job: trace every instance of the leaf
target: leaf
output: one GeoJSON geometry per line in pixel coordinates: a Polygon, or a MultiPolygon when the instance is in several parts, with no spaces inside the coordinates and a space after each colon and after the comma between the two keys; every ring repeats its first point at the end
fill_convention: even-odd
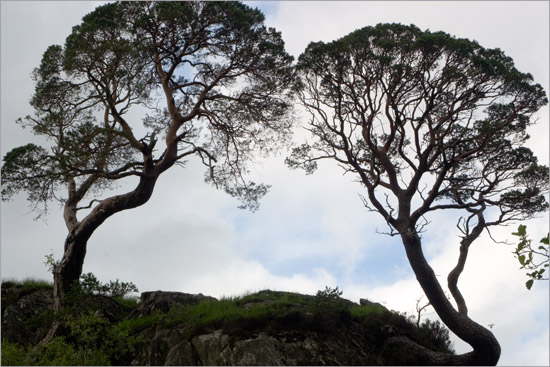
{"type": "Polygon", "coordinates": [[[550,241],[549,243],[549,235],[547,235],[547,236],[541,239],[540,242],[541,243],[548,245],[549,245],[550,241]]]}
{"type": "Polygon", "coordinates": [[[533,284],[534,280],[532,279],[528,281],[527,280],[526,285],[527,289],[530,290],[533,284]]]}
{"type": "Polygon", "coordinates": [[[520,255],[522,256],[518,256],[520,257],[518,258],[521,265],[525,265],[525,255],[520,255]]]}
{"type": "Polygon", "coordinates": [[[521,225],[518,227],[518,231],[514,233],[512,233],[512,235],[519,236],[525,236],[526,234],[526,227],[525,225],[521,225]]]}

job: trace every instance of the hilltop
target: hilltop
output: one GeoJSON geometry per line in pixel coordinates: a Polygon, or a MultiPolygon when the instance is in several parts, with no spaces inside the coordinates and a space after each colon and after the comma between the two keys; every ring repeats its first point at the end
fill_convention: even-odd
{"type": "Polygon", "coordinates": [[[61,316],[64,326],[58,335],[46,344],[38,346],[53,321],[51,286],[47,284],[26,285],[15,282],[2,282],[2,364],[21,365],[257,365],[381,365],[422,364],[422,357],[412,356],[391,342],[397,338],[405,338],[435,351],[452,353],[447,330],[439,324],[427,320],[418,327],[404,315],[390,310],[379,304],[364,299],[358,304],[340,297],[341,291],[328,288],[314,296],[296,293],[266,290],[238,297],[218,299],[200,294],[155,291],[142,293],[140,298],[131,299],[79,292],[70,299],[71,304],[61,316]]]}

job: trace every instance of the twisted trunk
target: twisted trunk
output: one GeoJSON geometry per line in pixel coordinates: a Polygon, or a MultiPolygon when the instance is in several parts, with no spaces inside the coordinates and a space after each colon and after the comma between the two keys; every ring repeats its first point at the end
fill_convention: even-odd
{"type": "MultiPolygon", "coordinates": [[[[140,206],[146,203],[152,195],[158,175],[142,176],[137,186],[133,191],[128,193],[111,197],[103,200],[80,222],[75,222],[70,228],[65,241],[64,254],[61,260],[54,270],[54,310],[57,312],[63,308],[65,296],[79,279],[81,275],[88,241],[95,230],[108,218],[118,212],[140,206]]],[[[70,206],[65,208],[66,212],[75,211],[70,206]]]]}
{"type": "Polygon", "coordinates": [[[456,356],[443,355],[420,348],[413,347],[411,343],[400,340],[393,340],[393,344],[399,344],[411,349],[410,356],[417,355],[425,359],[425,364],[446,365],[496,365],[499,359],[501,351],[500,345],[492,332],[469,318],[466,312],[460,312],[456,310],[446,296],[433,270],[427,262],[423,254],[419,236],[413,232],[400,232],[409,262],[421,287],[440,318],[450,330],[463,340],[472,346],[473,351],[468,353],[456,356]]]}

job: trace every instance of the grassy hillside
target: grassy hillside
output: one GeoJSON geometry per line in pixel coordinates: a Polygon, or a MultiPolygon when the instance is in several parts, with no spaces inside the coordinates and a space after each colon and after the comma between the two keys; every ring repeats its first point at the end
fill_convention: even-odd
{"type": "MultiPolygon", "coordinates": [[[[243,337],[259,331],[270,333],[290,331],[314,333],[330,338],[336,331],[357,330],[372,343],[372,349],[380,352],[380,360],[384,360],[384,341],[395,334],[404,335],[433,350],[447,352],[452,352],[446,329],[439,324],[426,321],[418,328],[407,316],[389,310],[378,304],[358,305],[342,298],[337,290],[328,288],[314,296],[267,290],[235,297],[204,301],[197,304],[174,304],[166,311],[159,310],[146,315],[140,314],[140,302],[137,298],[104,297],[80,291],[72,295],[71,305],[59,315],[54,316],[50,309],[25,321],[25,327],[34,328],[33,332],[44,335],[55,317],[61,318],[64,326],[63,332],[44,345],[16,343],[2,338],[2,365],[129,365],[135,358],[136,352],[151,343],[154,334],[160,331],[174,329],[185,330],[179,338],[191,340],[195,336],[219,330],[228,335],[243,337]]],[[[43,289],[51,289],[51,285],[46,282],[27,280],[23,282],[8,281],[2,282],[2,311],[22,297],[43,289]]]]}

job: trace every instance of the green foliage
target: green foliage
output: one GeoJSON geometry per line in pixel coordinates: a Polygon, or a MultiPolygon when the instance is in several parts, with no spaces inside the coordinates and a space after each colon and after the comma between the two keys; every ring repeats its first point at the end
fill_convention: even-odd
{"type": "Polygon", "coordinates": [[[535,250],[532,246],[532,240],[528,238],[528,236],[525,225],[519,225],[517,232],[512,233],[512,235],[519,237],[519,243],[513,252],[520,264],[520,269],[525,269],[531,271],[526,274],[529,279],[526,283],[526,287],[529,291],[533,285],[535,280],[548,280],[549,278],[543,275],[550,265],[549,242],[549,235],[548,235],[540,240],[540,244],[535,250]]]}
{"type": "Polygon", "coordinates": [[[27,192],[29,201],[33,203],[39,203],[48,200],[57,186],[62,182],[62,178],[51,174],[52,164],[52,159],[44,148],[33,144],[28,144],[13,149],[5,155],[3,159],[4,163],[1,169],[2,185],[1,195],[3,200],[9,200],[16,193],[22,191],[27,192]]]}
{"type": "Polygon", "coordinates": [[[539,165],[535,156],[524,144],[529,137],[524,130],[533,123],[531,116],[549,101],[540,84],[535,84],[531,75],[517,70],[512,60],[499,49],[485,49],[476,42],[453,37],[443,32],[423,31],[413,25],[379,24],[359,29],[333,42],[311,42],[300,57],[297,67],[301,78],[299,90],[300,99],[312,115],[310,122],[311,142],[295,147],[286,163],[292,168],[303,168],[308,174],[314,171],[319,159],[334,158],[348,172],[356,173],[370,191],[369,200],[393,227],[396,223],[390,213],[397,215],[397,207],[385,198],[378,198],[374,188],[382,186],[397,192],[414,189],[424,173],[441,178],[431,194],[410,217],[415,222],[432,209],[494,207],[503,214],[491,223],[495,225],[519,218],[528,218],[549,208],[544,195],[548,186],[548,167],[539,165]],[[338,106],[329,114],[321,106],[338,106]],[[445,200],[445,204],[439,205],[438,200],[445,200]]]}
{"type": "Polygon", "coordinates": [[[85,314],[68,318],[66,324],[69,330],[67,339],[81,351],[86,355],[91,354],[96,356],[100,356],[104,360],[104,364],[121,364],[128,363],[134,352],[137,345],[143,341],[143,339],[129,334],[133,331],[126,324],[118,323],[113,325],[105,318],[92,311],[85,314]]]}
{"type": "Polygon", "coordinates": [[[316,299],[320,301],[337,301],[341,299],[341,295],[343,294],[343,291],[339,290],[338,287],[334,288],[334,289],[327,286],[326,285],[325,290],[321,290],[317,291],[316,295],[316,299]]]}
{"type": "Polygon", "coordinates": [[[32,365],[41,366],[48,365],[52,366],[91,365],[110,365],[108,359],[105,354],[94,350],[86,350],[76,348],[62,337],[55,337],[49,343],[34,348],[32,347],[26,348],[6,341],[2,341],[2,365],[32,365]]]}
{"type": "Polygon", "coordinates": [[[335,289],[326,286],[324,290],[317,291],[312,303],[313,316],[318,326],[323,329],[329,330],[334,327],[336,327],[339,322],[351,318],[350,302],[341,298],[343,291],[339,290],[337,286],[335,289]]]}
{"type": "Polygon", "coordinates": [[[46,260],[44,263],[44,264],[48,269],[49,272],[53,273],[53,272],[55,268],[59,263],[59,260],[55,260],[54,257],[53,251],[49,254],[45,255],[46,260]]]}
{"type": "Polygon", "coordinates": [[[350,309],[351,315],[355,318],[361,319],[365,317],[373,317],[373,316],[382,314],[386,312],[388,312],[389,311],[382,306],[375,304],[370,305],[352,306],[350,309]]]}
{"type": "Polygon", "coordinates": [[[449,330],[437,320],[433,321],[427,319],[423,321],[419,328],[413,329],[418,343],[432,350],[449,352],[450,353],[454,353],[451,341],[449,338],[449,330]]]}
{"type": "Polygon", "coordinates": [[[120,305],[121,304],[125,309],[129,310],[132,310],[136,308],[139,304],[141,299],[137,296],[130,296],[124,295],[126,296],[118,297],[114,297],[120,305]]]}
{"type": "Polygon", "coordinates": [[[41,63],[34,71],[35,92],[31,100],[35,113],[17,122],[50,140],[51,150],[30,143],[6,153],[2,170],[2,199],[6,200],[19,191],[27,192],[29,201],[34,205],[56,199],[55,192],[71,179],[78,180],[77,201],[90,194],[112,187],[117,180],[130,176],[141,177],[148,165],[162,165],[161,173],[184,157],[195,155],[207,166],[207,177],[214,185],[243,200],[243,207],[257,208],[257,200],[266,193],[268,186],[243,181],[246,163],[259,154],[269,154],[288,137],[291,123],[287,115],[292,106],[289,90],[294,80],[292,57],[285,51],[281,33],[262,24],[265,19],[262,12],[239,2],[116,2],[99,6],[74,27],[63,45],[52,45],[44,52],[41,63]],[[136,126],[127,123],[124,116],[137,106],[153,106],[156,99],[169,110],[158,108],[142,118],[146,130],[143,136],[137,136],[136,126]],[[177,153],[170,161],[164,159],[166,152],[154,150],[158,135],[167,135],[170,128],[179,130],[182,119],[186,122],[175,141],[177,153]],[[144,156],[151,157],[147,165],[144,156]],[[161,89],[165,94],[153,93],[161,89]],[[151,152],[159,156],[154,160],[151,152]]]}
{"type": "Polygon", "coordinates": [[[145,339],[133,334],[133,329],[123,322],[112,324],[106,319],[93,311],[82,314],[73,311],[63,315],[66,330],[64,336],[54,338],[44,345],[25,347],[2,340],[2,365],[128,365],[131,361],[136,349],[145,339]]]}
{"type": "Polygon", "coordinates": [[[138,288],[132,283],[121,282],[117,279],[106,284],[102,284],[96,277],[94,274],[89,272],[81,275],[80,282],[80,289],[83,293],[88,294],[98,294],[116,298],[117,297],[121,298],[129,293],[138,292],[138,288]]]}
{"type": "Polygon", "coordinates": [[[355,323],[362,326],[365,334],[378,346],[382,347],[387,337],[382,331],[384,325],[392,325],[411,335],[421,344],[438,351],[447,351],[450,344],[447,330],[439,324],[428,321],[418,328],[404,316],[374,304],[359,306],[341,298],[342,293],[338,288],[332,289],[327,287],[313,296],[267,290],[238,297],[224,298],[218,301],[205,301],[192,305],[173,304],[168,312],[158,312],[138,318],[126,318],[119,322],[112,322],[93,310],[83,311],[77,308],[68,308],[61,316],[65,325],[63,336],[55,338],[45,345],[38,347],[26,347],[2,341],[2,365],[129,365],[137,352],[148,340],[144,331],[150,328],[158,329],[181,328],[187,330],[181,338],[189,338],[218,328],[231,335],[245,335],[258,330],[275,332],[309,330],[329,334],[355,323]]]}
{"type": "Polygon", "coordinates": [[[5,366],[17,366],[28,365],[25,362],[26,351],[25,348],[17,344],[9,342],[3,339],[1,343],[1,364],[5,366]]]}

